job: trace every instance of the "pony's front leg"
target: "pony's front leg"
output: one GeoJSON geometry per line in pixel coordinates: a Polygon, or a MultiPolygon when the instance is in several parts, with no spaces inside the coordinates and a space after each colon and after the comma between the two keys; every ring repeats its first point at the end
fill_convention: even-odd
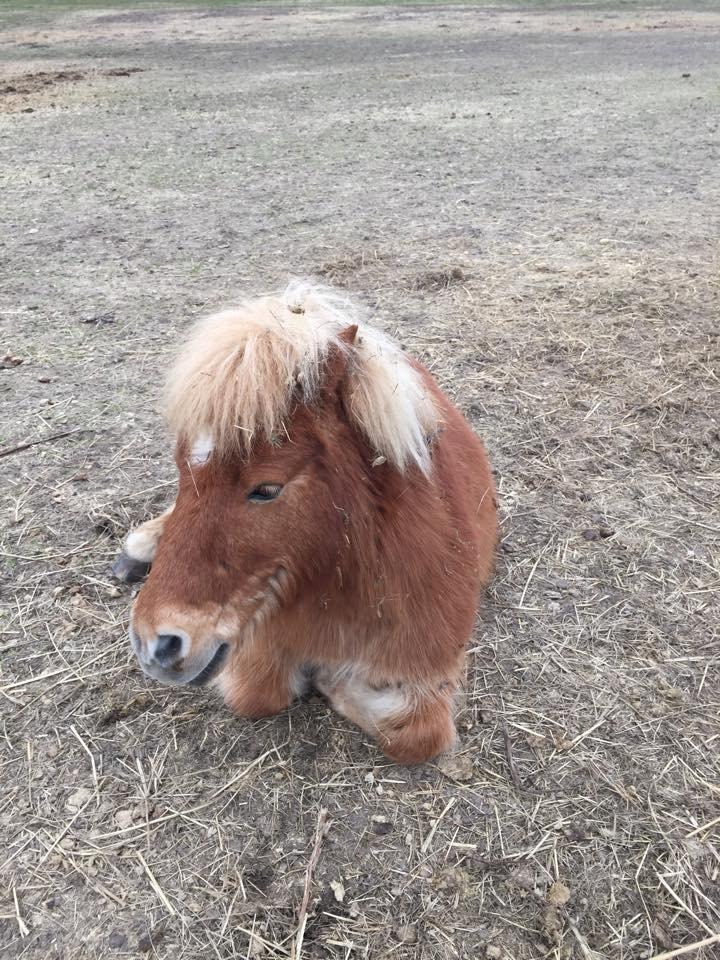
{"type": "Polygon", "coordinates": [[[397,763],[408,765],[425,762],[451,749],[456,743],[453,703],[455,685],[448,681],[425,685],[397,682],[371,684],[360,671],[320,669],[313,680],[317,689],[327,697],[335,710],[359,726],[375,738],[386,756],[397,763]]]}
{"type": "Polygon", "coordinates": [[[307,673],[297,664],[283,662],[267,649],[252,646],[249,650],[242,650],[232,655],[228,664],[218,680],[218,686],[227,705],[238,715],[254,718],[266,717],[284,711],[295,698],[304,694],[310,686],[307,673]]]}
{"type": "Polygon", "coordinates": [[[117,579],[130,583],[136,582],[142,579],[147,575],[153,560],[168,517],[173,510],[173,505],[161,514],[142,524],[130,532],[125,541],[123,549],[115,561],[111,569],[111,574],[117,579]]]}

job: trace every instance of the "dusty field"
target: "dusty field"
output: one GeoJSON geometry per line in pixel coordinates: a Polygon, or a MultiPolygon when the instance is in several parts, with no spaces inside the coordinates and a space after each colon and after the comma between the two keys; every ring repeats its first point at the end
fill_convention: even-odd
{"type": "MultiPolygon", "coordinates": [[[[2,529],[0,716],[0,953],[3,958],[290,957],[320,809],[330,818],[312,881],[303,958],[643,959],[720,934],[720,870],[718,276],[720,13],[716,8],[497,9],[433,8],[251,9],[0,14],[0,248],[2,529]],[[164,506],[173,495],[170,444],[156,411],[165,358],[190,320],[249,291],[281,284],[289,274],[315,273],[359,293],[409,348],[428,361],[487,442],[498,474],[504,525],[497,576],[477,627],[460,721],[462,748],[454,759],[413,771],[391,766],[359,732],[314,700],[263,724],[236,719],[205,693],[168,691],[143,680],[125,637],[131,593],[108,580],[107,569],[125,529],[164,506]]],[[[698,960],[720,956],[719,943],[686,954],[698,960]]]]}

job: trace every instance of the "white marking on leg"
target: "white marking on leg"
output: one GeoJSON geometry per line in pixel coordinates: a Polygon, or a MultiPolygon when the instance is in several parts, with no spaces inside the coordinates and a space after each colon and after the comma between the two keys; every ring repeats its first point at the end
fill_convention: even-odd
{"type": "Polygon", "coordinates": [[[124,551],[131,559],[146,563],[152,562],[155,554],[159,538],[152,530],[145,529],[146,525],[142,525],[128,535],[125,542],[124,551]]]}
{"type": "Polygon", "coordinates": [[[132,559],[144,563],[151,563],[154,558],[159,540],[162,535],[165,523],[174,507],[170,507],[160,515],[144,523],[129,533],[125,541],[124,548],[125,554],[132,559]]]}
{"type": "Polygon", "coordinates": [[[407,697],[402,688],[391,686],[378,690],[354,678],[350,688],[350,694],[356,701],[359,707],[376,723],[389,717],[405,708],[407,704],[407,697]]]}
{"type": "Polygon", "coordinates": [[[320,691],[328,697],[334,709],[365,728],[377,729],[381,723],[406,710],[410,704],[410,690],[406,685],[398,686],[394,684],[378,689],[368,683],[366,668],[351,664],[347,664],[339,667],[319,671],[315,678],[315,684],[320,691]]]}

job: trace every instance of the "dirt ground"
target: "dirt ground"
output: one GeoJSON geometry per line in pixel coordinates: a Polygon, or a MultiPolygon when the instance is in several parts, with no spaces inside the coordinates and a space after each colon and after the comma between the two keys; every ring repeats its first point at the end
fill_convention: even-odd
{"type": "MultiPolygon", "coordinates": [[[[720,934],[720,833],[718,231],[720,148],[720,10],[717,6],[455,7],[156,9],[0,12],[0,239],[2,555],[0,669],[0,953],[3,958],[283,958],[296,955],[299,913],[321,808],[329,819],[312,879],[302,958],[645,960],[720,934]],[[290,275],[314,274],[359,294],[384,326],[427,362],[487,442],[498,476],[504,530],[496,578],[482,610],[471,652],[457,756],[416,770],[392,766],[363,735],[315,699],[265,723],[237,719],[207,693],[163,688],[143,679],[125,636],[132,590],[112,584],[107,571],[124,533],[172,498],[171,444],[157,412],[163,370],[180,333],[193,319],[240,296],[279,285],[290,275]]],[[[684,954],[698,960],[720,957],[720,941],[684,954]]]]}

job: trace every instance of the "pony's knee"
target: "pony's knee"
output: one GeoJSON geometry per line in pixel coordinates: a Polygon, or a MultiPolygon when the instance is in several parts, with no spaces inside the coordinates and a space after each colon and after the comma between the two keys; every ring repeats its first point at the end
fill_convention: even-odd
{"type": "Polygon", "coordinates": [[[111,568],[111,575],[118,580],[133,584],[145,578],[149,572],[159,539],[159,535],[152,535],[144,529],[150,524],[143,524],[127,536],[123,549],[115,560],[111,568]]]}
{"type": "Polygon", "coordinates": [[[131,559],[140,563],[151,564],[155,556],[163,531],[166,519],[170,511],[166,511],[165,513],[142,524],[129,533],[124,543],[124,553],[131,559]]]}
{"type": "Polygon", "coordinates": [[[130,532],[126,538],[123,549],[115,561],[111,569],[112,575],[117,579],[132,583],[143,579],[148,573],[153,562],[166,520],[172,508],[160,515],[142,524],[130,532]]]}
{"type": "Polygon", "coordinates": [[[225,672],[219,679],[219,687],[226,705],[235,713],[240,716],[257,719],[274,715],[287,709],[297,694],[294,682],[294,673],[288,674],[282,671],[255,669],[251,666],[244,669],[240,668],[237,673],[225,672]]]}
{"type": "Polygon", "coordinates": [[[453,749],[457,741],[457,735],[451,706],[446,700],[438,700],[420,705],[415,709],[401,717],[392,719],[380,727],[378,741],[385,755],[394,762],[404,765],[411,765],[425,762],[453,749]]]}
{"type": "Polygon", "coordinates": [[[287,693],[283,694],[277,691],[260,690],[256,688],[249,688],[241,684],[236,686],[231,684],[224,694],[224,699],[227,706],[237,715],[251,719],[259,719],[275,715],[287,709],[292,699],[287,693]]]}
{"type": "Polygon", "coordinates": [[[425,762],[452,748],[457,740],[453,714],[452,692],[454,688],[449,682],[444,682],[440,691],[432,693],[403,682],[391,682],[376,686],[369,683],[362,670],[342,669],[338,670],[319,670],[314,677],[315,687],[328,698],[333,708],[376,738],[385,755],[396,762],[409,765],[425,762]]]}

